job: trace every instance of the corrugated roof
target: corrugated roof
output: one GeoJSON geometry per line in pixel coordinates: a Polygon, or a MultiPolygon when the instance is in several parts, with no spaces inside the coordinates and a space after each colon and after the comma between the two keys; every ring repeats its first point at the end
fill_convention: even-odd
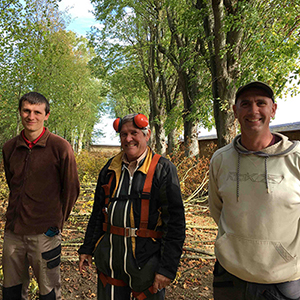
{"type": "MultiPolygon", "coordinates": [[[[291,131],[300,130],[300,122],[292,122],[294,123],[290,123],[275,125],[270,125],[270,128],[271,132],[282,132],[291,131]]],[[[210,140],[217,139],[217,135],[215,134],[211,134],[211,135],[200,136],[199,135],[198,140],[210,140]]]]}
{"type": "Polygon", "coordinates": [[[273,132],[280,132],[289,131],[300,130],[300,122],[293,122],[295,123],[290,123],[275,125],[270,125],[270,130],[273,132]]]}

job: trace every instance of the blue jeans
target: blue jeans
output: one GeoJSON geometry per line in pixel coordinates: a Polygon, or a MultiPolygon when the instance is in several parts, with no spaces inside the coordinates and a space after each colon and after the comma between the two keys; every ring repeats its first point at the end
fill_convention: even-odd
{"type": "Polygon", "coordinates": [[[276,284],[263,284],[253,283],[242,280],[235,276],[227,272],[217,261],[215,265],[214,272],[213,290],[214,296],[214,300],[300,300],[300,280],[293,281],[276,284]]]}

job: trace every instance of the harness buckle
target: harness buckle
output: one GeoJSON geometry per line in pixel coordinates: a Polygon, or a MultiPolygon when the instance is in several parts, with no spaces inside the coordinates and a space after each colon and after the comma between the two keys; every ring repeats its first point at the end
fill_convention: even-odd
{"type": "Polygon", "coordinates": [[[124,236],[127,237],[137,237],[137,233],[136,233],[138,229],[137,228],[125,227],[124,236]]]}

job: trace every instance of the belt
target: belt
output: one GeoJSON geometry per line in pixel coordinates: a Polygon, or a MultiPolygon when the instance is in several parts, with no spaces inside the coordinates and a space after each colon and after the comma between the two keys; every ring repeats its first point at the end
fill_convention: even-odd
{"type": "Polygon", "coordinates": [[[103,223],[103,230],[108,233],[109,233],[126,237],[138,237],[149,238],[153,238],[157,239],[162,237],[163,233],[160,231],[151,230],[146,228],[142,228],[138,229],[138,228],[125,227],[120,227],[111,225],[107,223],[103,223]]]}

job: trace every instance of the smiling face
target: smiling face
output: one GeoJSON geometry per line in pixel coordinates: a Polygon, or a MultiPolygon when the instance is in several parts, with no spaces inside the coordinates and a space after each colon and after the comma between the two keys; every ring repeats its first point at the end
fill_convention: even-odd
{"type": "Polygon", "coordinates": [[[44,121],[48,120],[50,113],[46,114],[45,107],[46,109],[46,105],[45,103],[39,104],[31,104],[27,101],[23,101],[22,104],[20,111],[21,120],[25,130],[25,135],[29,140],[33,140],[39,136],[42,133],[44,125],[44,121]]]}
{"type": "Polygon", "coordinates": [[[126,122],[126,123],[122,125],[120,132],[121,147],[122,147],[126,155],[129,162],[133,161],[137,159],[144,153],[147,148],[147,141],[148,143],[150,136],[151,132],[150,129],[145,137],[144,133],[140,129],[136,128],[133,124],[133,122],[126,122]]]}
{"type": "Polygon", "coordinates": [[[237,100],[237,104],[233,106],[235,116],[238,120],[241,126],[241,133],[245,135],[251,134],[252,135],[265,135],[270,133],[269,126],[270,120],[274,117],[276,112],[277,106],[265,91],[261,89],[249,89],[242,93],[237,100]]]}

